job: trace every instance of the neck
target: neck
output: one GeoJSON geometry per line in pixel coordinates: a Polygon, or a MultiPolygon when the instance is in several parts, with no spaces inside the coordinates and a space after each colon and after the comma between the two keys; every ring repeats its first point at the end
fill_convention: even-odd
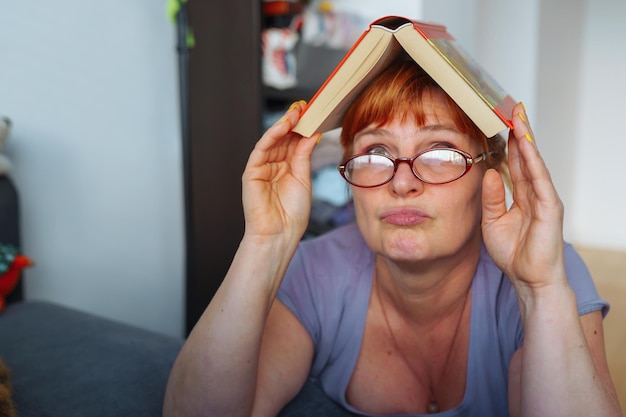
{"type": "Polygon", "coordinates": [[[385,300],[401,315],[417,324],[436,323],[454,313],[462,306],[470,289],[480,255],[480,244],[455,254],[453,258],[448,257],[431,261],[418,262],[410,264],[399,264],[378,255],[375,266],[375,279],[385,300]]]}

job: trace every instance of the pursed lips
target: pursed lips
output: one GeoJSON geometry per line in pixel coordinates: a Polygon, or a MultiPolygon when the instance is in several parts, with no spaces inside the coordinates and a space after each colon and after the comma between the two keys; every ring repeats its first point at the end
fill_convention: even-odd
{"type": "Polygon", "coordinates": [[[421,210],[414,208],[392,208],[394,209],[385,210],[380,217],[382,221],[391,224],[401,226],[409,226],[421,224],[430,218],[421,210]]]}

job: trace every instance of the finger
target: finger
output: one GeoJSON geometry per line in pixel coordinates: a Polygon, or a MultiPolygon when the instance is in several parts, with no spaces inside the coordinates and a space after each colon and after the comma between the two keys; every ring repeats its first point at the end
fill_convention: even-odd
{"type": "Polygon", "coordinates": [[[511,175],[514,187],[514,198],[516,202],[521,203],[520,198],[516,198],[515,194],[520,197],[531,191],[536,194],[540,201],[553,203],[559,200],[548,169],[535,143],[534,135],[530,127],[523,105],[519,104],[513,109],[518,111],[513,118],[514,129],[512,131],[512,136],[509,143],[509,150],[511,159],[509,160],[511,175]]]}
{"type": "Polygon", "coordinates": [[[527,180],[522,164],[521,156],[519,150],[519,143],[512,131],[509,135],[508,144],[508,161],[509,171],[513,188],[512,190],[514,198],[522,193],[527,185],[527,180]]]}
{"type": "Polygon", "coordinates": [[[509,135],[509,161],[512,181],[514,187],[514,191],[522,191],[523,187],[528,186],[527,182],[530,180],[530,176],[526,169],[524,161],[520,152],[520,148],[523,142],[534,143],[534,137],[526,116],[524,107],[522,103],[518,103],[513,110],[513,128],[509,135]]]}
{"type": "Polygon", "coordinates": [[[302,137],[299,135],[291,132],[292,127],[297,123],[300,114],[306,103],[302,100],[293,103],[281,119],[274,123],[261,137],[257,142],[248,160],[248,165],[257,165],[266,162],[267,160],[284,158],[284,154],[288,153],[287,149],[279,149],[287,147],[293,146],[293,140],[302,137]]]}
{"type": "Polygon", "coordinates": [[[532,212],[531,202],[533,201],[532,179],[529,173],[519,147],[525,143],[530,145],[532,138],[528,124],[520,116],[522,108],[519,104],[513,109],[517,110],[513,117],[513,122],[514,128],[509,132],[508,149],[508,157],[509,169],[512,186],[512,195],[513,201],[523,212],[528,213],[532,212]]]}
{"type": "Polygon", "coordinates": [[[514,119],[514,131],[524,136],[529,142],[534,142],[535,136],[526,111],[524,104],[520,101],[513,109],[513,114],[517,116],[517,123],[514,119]]]}
{"type": "Polygon", "coordinates": [[[502,178],[498,172],[494,169],[490,169],[485,172],[483,179],[482,194],[482,204],[483,206],[482,221],[484,227],[497,220],[507,212],[505,190],[502,178]]]}
{"type": "Polygon", "coordinates": [[[257,147],[262,150],[272,147],[274,145],[288,134],[299,119],[301,113],[306,103],[304,100],[300,100],[293,103],[280,119],[273,124],[262,136],[257,143],[257,147]]]}
{"type": "Polygon", "coordinates": [[[292,126],[296,124],[299,118],[302,111],[306,105],[306,101],[300,100],[291,104],[291,105],[285,113],[283,117],[276,123],[284,122],[288,122],[292,126]]]}
{"type": "Polygon", "coordinates": [[[556,202],[559,198],[554,185],[549,171],[536,146],[524,138],[518,141],[520,159],[520,164],[529,182],[532,186],[533,191],[541,201],[552,203],[556,202]]]}
{"type": "Polygon", "coordinates": [[[285,122],[285,121],[289,122],[292,126],[296,124],[299,118],[302,111],[306,105],[306,101],[300,100],[291,104],[291,105],[285,113],[283,117],[276,123],[285,122]]]}

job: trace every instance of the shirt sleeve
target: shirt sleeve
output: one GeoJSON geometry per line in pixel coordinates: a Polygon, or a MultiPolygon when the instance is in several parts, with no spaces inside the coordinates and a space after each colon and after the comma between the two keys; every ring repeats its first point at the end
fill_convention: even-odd
{"type": "Polygon", "coordinates": [[[581,257],[576,251],[571,244],[565,244],[565,264],[568,280],[576,295],[578,309],[579,315],[583,315],[600,309],[604,318],[610,309],[609,303],[601,298],[597,290],[592,277],[586,265],[581,257]]]}
{"type": "Polygon", "coordinates": [[[305,266],[303,253],[300,247],[296,253],[289,266],[284,277],[277,296],[280,301],[294,314],[307,331],[314,342],[318,339],[319,333],[319,322],[317,318],[316,309],[316,304],[314,298],[314,291],[311,289],[305,266]]]}

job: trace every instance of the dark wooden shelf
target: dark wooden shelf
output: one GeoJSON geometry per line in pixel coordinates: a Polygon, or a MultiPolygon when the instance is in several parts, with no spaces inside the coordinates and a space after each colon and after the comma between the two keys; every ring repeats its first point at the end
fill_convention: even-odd
{"type": "Polygon", "coordinates": [[[296,87],[282,90],[266,86],[262,86],[262,94],[266,100],[277,101],[291,102],[299,100],[306,100],[308,101],[312,98],[316,91],[312,89],[308,88],[302,88],[296,87]]]}

